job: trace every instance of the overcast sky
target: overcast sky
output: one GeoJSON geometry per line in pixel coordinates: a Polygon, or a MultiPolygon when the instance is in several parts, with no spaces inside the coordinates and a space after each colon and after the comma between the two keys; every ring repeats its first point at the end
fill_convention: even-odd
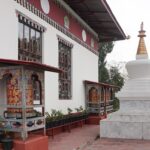
{"type": "Polygon", "coordinates": [[[143,20],[144,24],[144,30],[146,30],[146,33],[145,42],[149,56],[150,58],[150,0],[107,0],[107,2],[120,25],[124,31],[126,35],[130,35],[132,37],[128,40],[127,40],[115,42],[115,46],[112,53],[107,56],[107,61],[109,62],[114,60],[118,62],[120,61],[124,61],[135,60],[135,57],[138,45],[139,38],[137,36],[140,29],[140,25],[143,20]]]}

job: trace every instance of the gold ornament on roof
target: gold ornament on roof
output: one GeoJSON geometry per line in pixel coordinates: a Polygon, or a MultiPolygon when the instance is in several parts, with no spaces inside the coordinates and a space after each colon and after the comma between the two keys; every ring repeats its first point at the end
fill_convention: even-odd
{"type": "Polygon", "coordinates": [[[137,55],[144,55],[142,54],[147,55],[147,52],[145,44],[144,37],[146,37],[145,32],[143,29],[144,24],[143,23],[142,21],[141,26],[141,31],[140,29],[138,37],[140,37],[139,42],[138,48],[137,51],[137,55]]]}
{"type": "Polygon", "coordinates": [[[141,24],[141,29],[143,32],[143,21],[141,24]]]}

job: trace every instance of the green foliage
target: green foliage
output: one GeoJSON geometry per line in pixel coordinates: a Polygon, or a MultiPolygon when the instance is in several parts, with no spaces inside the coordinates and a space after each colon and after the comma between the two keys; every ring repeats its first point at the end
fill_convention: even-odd
{"type": "MultiPolygon", "coordinates": [[[[121,75],[119,71],[119,68],[117,67],[111,67],[109,71],[106,67],[106,63],[107,63],[105,59],[108,53],[109,53],[113,50],[114,44],[113,42],[106,42],[104,43],[100,43],[99,48],[99,82],[107,83],[115,85],[120,87],[121,88],[124,84],[124,79],[121,75]]],[[[114,98],[114,110],[118,110],[119,108],[119,101],[115,96],[114,98]]]]}
{"type": "Polygon", "coordinates": [[[84,110],[82,106],[78,107],[80,108],[76,108],[74,109],[78,112],[76,113],[72,113],[73,110],[72,109],[68,107],[67,110],[68,110],[68,114],[63,114],[61,110],[57,110],[53,109],[52,108],[51,113],[47,112],[45,114],[46,122],[47,124],[52,122],[61,121],[64,119],[68,119],[70,117],[77,116],[81,115],[79,116],[84,115],[86,115],[87,118],[88,114],[88,110],[84,110]]]}
{"type": "Polygon", "coordinates": [[[112,51],[114,44],[113,42],[103,42],[105,43],[100,43],[99,48],[99,82],[109,83],[109,75],[108,71],[106,67],[106,63],[105,59],[108,53],[110,53],[112,51]]]}
{"type": "Polygon", "coordinates": [[[108,69],[104,66],[106,65],[101,65],[99,68],[99,82],[108,83],[109,83],[109,74],[108,69]]]}
{"type": "Polygon", "coordinates": [[[68,107],[67,110],[69,115],[70,114],[71,114],[73,110],[72,109],[68,107]]]}
{"type": "Polygon", "coordinates": [[[81,105],[79,108],[81,112],[84,111],[83,107],[81,105]]]}
{"type": "Polygon", "coordinates": [[[45,114],[46,114],[46,122],[54,121],[62,119],[64,116],[64,114],[60,111],[58,111],[54,109],[53,110],[52,108],[51,113],[50,115],[47,111],[45,114]]]}
{"type": "Polygon", "coordinates": [[[110,83],[114,85],[119,86],[121,88],[124,84],[124,78],[122,77],[120,72],[119,71],[118,67],[111,67],[110,70],[110,83]]]}
{"type": "Polygon", "coordinates": [[[34,111],[36,117],[41,117],[42,115],[43,114],[39,111],[35,110],[34,111]]]}
{"type": "MultiPolygon", "coordinates": [[[[122,77],[120,71],[119,73],[119,68],[117,67],[111,67],[110,70],[110,83],[114,85],[119,86],[121,88],[124,84],[124,78],[122,77]]],[[[120,106],[119,101],[119,99],[115,97],[114,96],[113,107],[114,107],[114,111],[117,111],[119,108],[119,104],[120,106]]],[[[120,90],[119,88],[115,90],[117,91],[116,92],[120,90]]]]}
{"type": "Polygon", "coordinates": [[[79,108],[75,108],[76,112],[85,113],[85,111],[81,105],[79,108]]]}
{"type": "Polygon", "coordinates": [[[79,108],[75,108],[76,112],[80,112],[80,109],[79,108]]]}
{"type": "Polygon", "coordinates": [[[100,64],[105,62],[105,59],[108,53],[109,53],[113,50],[114,44],[113,42],[102,42],[104,43],[100,43],[99,46],[99,62],[100,64]]]}
{"type": "Polygon", "coordinates": [[[48,122],[53,121],[53,117],[47,112],[45,112],[46,118],[46,122],[48,122]]]}
{"type": "Polygon", "coordinates": [[[51,111],[51,115],[52,117],[56,117],[57,115],[57,110],[53,109],[51,111]]]}
{"type": "Polygon", "coordinates": [[[57,119],[63,119],[64,115],[62,112],[63,111],[58,110],[60,111],[57,111],[57,119]]]}
{"type": "Polygon", "coordinates": [[[118,110],[120,106],[119,99],[115,97],[114,96],[113,107],[114,111],[117,111],[118,110]]]}

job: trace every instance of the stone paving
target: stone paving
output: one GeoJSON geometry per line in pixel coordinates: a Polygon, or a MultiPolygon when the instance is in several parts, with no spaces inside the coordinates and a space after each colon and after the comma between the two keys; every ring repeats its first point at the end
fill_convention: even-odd
{"type": "Polygon", "coordinates": [[[99,129],[99,126],[97,125],[84,125],[81,129],[81,127],[73,129],[72,129],[70,133],[66,132],[59,134],[54,136],[54,138],[53,140],[51,136],[49,139],[49,150],[79,150],[89,143],[93,142],[97,136],[99,132],[98,133],[99,129]]]}
{"type": "Polygon", "coordinates": [[[84,148],[80,149],[81,150],[150,150],[150,141],[146,140],[148,141],[144,140],[130,140],[114,139],[99,139],[90,144],[85,146],[84,148]]]}
{"type": "Polygon", "coordinates": [[[50,136],[49,141],[49,150],[150,150],[150,141],[146,140],[132,140],[114,139],[103,139],[105,138],[99,139],[98,137],[99,129],[99,125],[85,125],[81,128],[72,129],[71,132],[72,133],[65,132],[54,136],[54,138],[53,140],[50,136]]]}

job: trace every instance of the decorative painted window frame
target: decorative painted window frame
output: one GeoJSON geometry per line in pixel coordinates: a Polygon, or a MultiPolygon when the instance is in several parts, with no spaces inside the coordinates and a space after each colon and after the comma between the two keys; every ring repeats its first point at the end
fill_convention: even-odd
{"type": "Polygon", "coordinates": [[[60,25],[45,14],[41,11],[39,10],[31,4],[25,0],[13,0],[15,1],[25,8],[27,9],[34,14],[41,18],[41,19],[45,21],[52,26],[58,30],[63,33],[67,36],[71,38],[71,39],[75,41],[86,48],[92,52],[96,55],[98,56],[99,54],[98,49],[97,51],[93,48],[80,39],[70,32],[64,27],[60,25]]]}
{"type": "Polygon", "coordinates": [[[57,35],[58,42],[59,41],[63,43],[72,49],[74,45],[70,42],[65,39],[59,35],[57,35]]]}
{"type": "MultiPolygon", "coordinates": [[[[40,54],[38,54],[39,55],[38,57],[40,57],[40,59],[38,59],[36,58],[37,56],[37,54],[36,55],[36,57],[35,58],[33,57],[31,55],[32,55],[29,51],[27,51],[24,53],[27,54],[27,52],[29,56],[33,58],[30,58],[31,59],[36,59],[37,61],[37,62],[42,63],[43,61],[43,57],[42,42],[42,34],[45,32],[46,28],[35,21],[22,13],[20,11],[16,10],[16,14],[18,18],[18,23],[20,23],[27,26],[31,29],[31,28],[40,33],[40,39],[41,37],[40,44],[40,48],[41,46],[40,50],[40,54]]],[[[23,55],[24,52],[22,53],[21,55],[20,50],[18,46],[18,58],[19,60],[23,60],[24,59],[19,59],[19,56],[23,55]]],[[[22,49],[21,51],[25,51],[25,50],[22,49]]]]}
{"type": "MultiPolygon", "coordinates": [[[[73,44],[62,37],[58,35],[57,34],[58,42],[58,46],[60,41],[62,43],[66,46],[69,47],[71,56],[70,60],[71,58],[70,64],[71,68],[70,66],[70,81],[69,79],[70,83],[69,81],[70,85],[70,89],[68,90],[70,90],[69,94],[70,92],[70,97],[64,98],[60,97],[60,92],[59,95],[59,100],[72,100],[72,54],[71,53],[73,52],[71,52],[73,48],[74,45],[73,44]]],[[[60,77],[59,79],[59,83],[61,79],[62,80],[60,77]]],[[[58,47],[59,52],[60,54],[60,50],[58,47]]],[[[65,79],[68,80],[68,79],[69,78],[65,79]]],[[[68,74],[68,69],[67,72],[68,74]]]]}
{"type": "Polygon", "coordinates": [[[46,30],[46,28],[37,22],[26,15],[21,12],[17,10],[16,9],[16,14],[18,18],[18,19],[22,21],[23,19],[23,22],[28,22],[26,23],[31,25],[30,26],[42,32],[45,32],[46,30]]]}

